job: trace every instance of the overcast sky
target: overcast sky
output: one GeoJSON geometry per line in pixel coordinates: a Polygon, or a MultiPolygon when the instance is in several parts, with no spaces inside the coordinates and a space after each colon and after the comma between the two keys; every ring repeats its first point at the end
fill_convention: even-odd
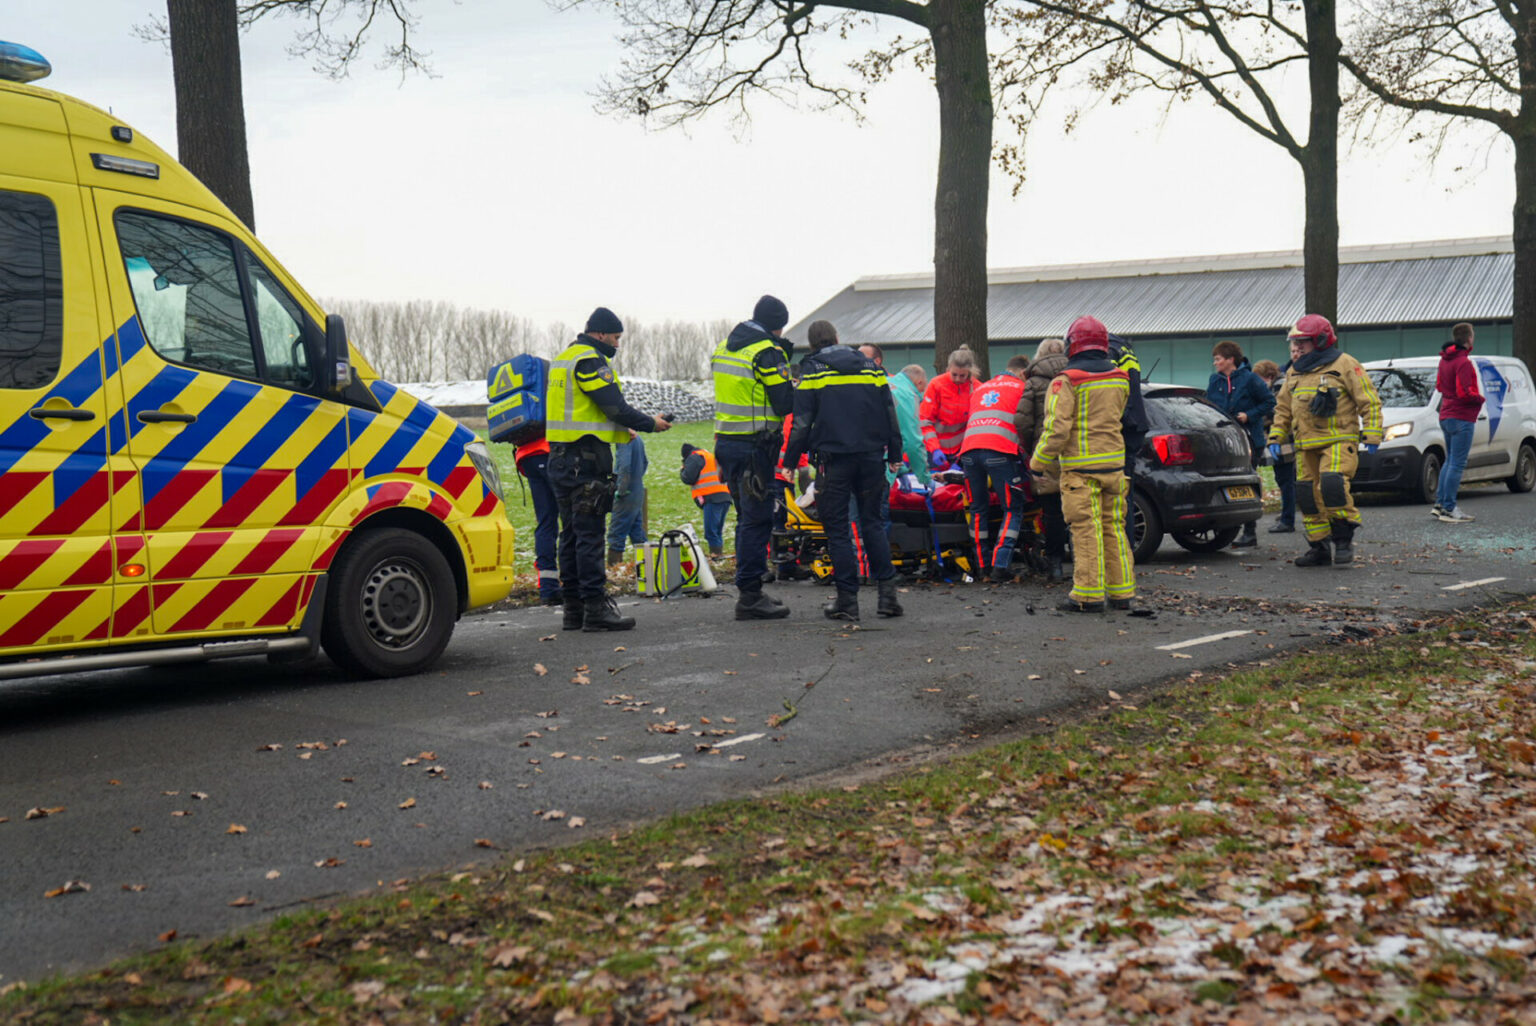
{"type": "MultiPolygon", "coordinates": [[[[861,275],[930,271],[938,120],[932,85],[914,73],[874,89],[863,125],[844,114],[789,109],[764,97],[744,136],[720,119],[665,132],[595,114],[592,91],[621,58],[614,21],[600,10],[554,12],[541,0],[419,0],[416,46],[429,52],[435,78],[375,70],[377,45],[345,80],[333,83],[285,51],[297,23],[274,18],[243,37],[244,88],[258,235],[316,296],[380,300],[442,299],[470,306],[503,308],[539,320],[581,321],[599,303],[635,319],[745,317],[763,291],[781,296],[795,321],[861,275]]],[[[1031,179],[1016,199],[1009,180],[995,174],[990,211],[991,267],[1300,248],[1303,196],[1298,167],[1282,150],[1199,102],[1182,105],[1169,114],[1148,103],[1095,108],[1070,136],[1051,123],[1036,128],[1029,153],[1031,179]]],[[[1341,180],[1341,243],[1347,246],[1509,233],[1513,160],[1504,142],[1469,133],[1433,168],[1405,144],[1347,150],[1341,180]]],[[[164,11],[154,0],[4,0],[0,36],[41,50],[56,69],[42,84],[110,109],[174,153],[175,122],[170,59],[165,47],[136,39],[132,29],[164,11]]]]}

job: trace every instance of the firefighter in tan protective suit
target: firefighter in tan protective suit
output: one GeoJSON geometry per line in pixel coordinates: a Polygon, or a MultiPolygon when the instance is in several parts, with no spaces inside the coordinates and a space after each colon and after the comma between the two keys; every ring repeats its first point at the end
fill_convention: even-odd
{"type": "Polygon", "coordinates": [[[1068,362],[1066,370],[1053,380],[1048,390],[1045,417],[1030,463],[1032,472],[1059,477],[1063,514],[1073,533],[1074,579],[1069,598],[1057,606],[1067,612],[1103,612],[1107,603],[1115,609],[1130,609],[1135,591],[1133,563],[1124,525],[1129,484],[1124,471],[1126,460],[1122,421],[1129,401],[1129,375],[1108,358],[1109,338],[1106,327],[1094,317],[1079,317],[1067,333],[1068,362]]]}
{"type": "Polygon", "coordinates": [[[1272,456],[1278,461],[1280,443],[1292,435],[1296,450],[1296,496],[1310,548],[1293,562],[1302,567],[1349,564],[1353,560],[1352,539],[1362,520],[1350,492],[1350,481],[1357,468],[1359,447],[1373,454],[1382,440],[1382,402],[1366,371],[1357,360],[1337,348],[1337,337],[1327,318],[1313,314],[1298,319],[1288,337],[1299,349],[1279,393],[1268,439],[1272,456]]]}

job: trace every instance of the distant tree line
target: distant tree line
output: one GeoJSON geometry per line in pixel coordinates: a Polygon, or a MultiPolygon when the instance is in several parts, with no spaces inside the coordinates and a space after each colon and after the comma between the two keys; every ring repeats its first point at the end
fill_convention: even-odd
{"type": "MultiPolygon", "coordinates": [[[[379,374],[397,383],[480,379],[497,363],[524,352],[551,359],[576,338],[580,326],[562,322],[540,323],[504,310],[470,308],[443,301],[382,302],[349,300],[326,300],[324,308],[345,318],[349,338],[379,374]]],[[[615,364],[621,376],[666,380],[702,380],[708,376],[710,353],[735,325],[732,320],[694,321],[674,320],[646,323],[619,313],[627,328],[615,364]]]]}

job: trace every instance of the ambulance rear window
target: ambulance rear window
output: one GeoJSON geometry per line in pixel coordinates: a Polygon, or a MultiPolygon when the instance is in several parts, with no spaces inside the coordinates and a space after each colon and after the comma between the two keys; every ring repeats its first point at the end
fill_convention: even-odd
{"type": "Polygon", "coordinates": [[[61,360],[63,331],[62,274],[57,216],[50,200],[40,195],[0,190],[0,389],[35,389],[48,385],[57,375],[61,360]]]}

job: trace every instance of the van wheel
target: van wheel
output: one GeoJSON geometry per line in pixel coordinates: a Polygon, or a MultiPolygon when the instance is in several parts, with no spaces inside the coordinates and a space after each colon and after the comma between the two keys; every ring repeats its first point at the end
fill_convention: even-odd
{"type": "Polygon", "coordinates": [[[1418,492],[1418,497],[1421,502],[1431,504],[1436,502],[1443,461],[1441,453],[1436,449],[1429,449],[1423,454],[1418,492]]]}
{"type": "Polygon", "coordinates": [[[1176,543],[1191,553],[1211,553],[1226,548],[1238,535],[1242,528],[1235,526],[1216,529],[1206,529],[1191,531],[1176,531],[1172,536],[1176,543]]]}
{"type": "Polygon", "coordinates": [[[457,616],[453,576],[442,553],[423,536],[398,528],[385,528],[357,533],[342,549],[332,566],[322,633],[324,651],[351,676],[380,678],[403,676],[423,671],[440,656],[452,635],[457,616]]]}
{"type": "Polygon", "coordinates": [[[1517,455],[1515,473],[1505,481],[1510,491],[1517,493],[1530,492],[1536,485],[1536,446],[1529,442],[1523,442],[1517,455]]]}
{"type": "Polygon", "coordinates": [[[1133,562],[1138,565],[1149,561],[1161,544],[1164,532],[1160,517],[1152,501],[1140,489],[1132,489],[1131,541],[1133,562]]]}

